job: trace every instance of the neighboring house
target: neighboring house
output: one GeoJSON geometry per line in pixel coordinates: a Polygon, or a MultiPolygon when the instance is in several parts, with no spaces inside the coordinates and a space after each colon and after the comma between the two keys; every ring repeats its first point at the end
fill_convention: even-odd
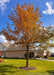
{"type": "Polygon", "coordinates": [[[36,52],[38,56],[42,57],[46,56],[50,56],[50,52],[46,51],[48,50],[44,50],[40,51],[42,50],[37,50],[36,52]]]}
{"type": "Polygon", "coordinates": [[[7,54],[5,53],[7,49],[10,45],[11,44],[1,43],[0,44],[0,56],[3,57],[7,54]]]}
{"type": "Polygon", "coordinates": [[[54,57],[54,53],[52,53],[51,52],[50,57],[54,57]]]}

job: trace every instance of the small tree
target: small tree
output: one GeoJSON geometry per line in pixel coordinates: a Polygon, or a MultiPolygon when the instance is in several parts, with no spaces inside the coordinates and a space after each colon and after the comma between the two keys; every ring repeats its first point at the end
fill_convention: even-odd
{"type": "Polygon", "coordinates": [[[6,37],[8,41],[10,41],[14,40],[14,45],[21,44],[22,44],[23,48],[25,45],[27,49],[27,54],[26,67],[28,67],[28,60],[29,56],[28,58],[29,53],[29,49],[30,45],[29,47],[30,43],[34,43],[34,40],[36,42],[40,41],[38,42],[42,41],[38,38],[40,38],[41,35],[42,37],[42,33],[44,38],[44,35],[45,31],[44,33],[42,29],[44,28],[42,27],[41,26],[41,21],[39,19],[41,16],[39,12],[39,8],[37,7],[34,11],[34,9],[33,5],[30,5],[30,3],[27,7],[26,5],[27,4],[25,4],[21,6],[18,4],[17,5],[16,9],[13,8],[13,13],[12,11],[10,16],[9,14],[9,19],[11,20],[13,24],[9,25],[11,24],[7,23],[7,28],[3,29],[3,31],[1,31],[6,37]]]}

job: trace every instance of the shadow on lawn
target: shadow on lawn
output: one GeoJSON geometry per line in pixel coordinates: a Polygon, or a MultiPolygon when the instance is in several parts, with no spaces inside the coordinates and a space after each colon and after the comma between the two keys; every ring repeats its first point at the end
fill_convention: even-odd
{"type": "Polygon", "coordinates": [[[0,66],[0,73],[1,75],[5,75],[5,73],[15,73],[16,71],[19,71],[19,70],[15,70],[15,69],[17,69],[17,67],[11,65],[2,65],[2,66],[0,66]],[[13,70],[14,69],[14,70],[13,70]]]}
{"type": "Polygon", "coordinates": [[[48,70],[47,73],[48,71],[49,75],[54,75],[54,70],[48,70]]]}

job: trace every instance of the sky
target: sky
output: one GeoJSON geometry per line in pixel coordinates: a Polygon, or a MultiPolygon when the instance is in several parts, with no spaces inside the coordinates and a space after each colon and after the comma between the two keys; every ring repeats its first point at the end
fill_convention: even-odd
{"type": "MultiPolygon", "coordinates": [[[[13,9],[12,7],[16,8],[16,4],[20,4],[21,5],[26,3],[27,6],[29,3],[34,5],[34,9],[35,9],[37,5],[39,7],[39,11],[41,14],[41,18],[40,19],[42,22],[42,26],[46,26],[44,27],[48,26],[46,27],[50,26],[50,23],[53,27],[54,25],[54,0],[0,0],[0,31],[4,28],[2,27],[6,27],[6,23],[9,22],[11,24],[12,23],[9,19],[8,15],[10,15],[10,12],[14,10],[13,9]]],[[[2,35],[0,35],[0,42],[7,42],[6,38],[2,35]]]]}

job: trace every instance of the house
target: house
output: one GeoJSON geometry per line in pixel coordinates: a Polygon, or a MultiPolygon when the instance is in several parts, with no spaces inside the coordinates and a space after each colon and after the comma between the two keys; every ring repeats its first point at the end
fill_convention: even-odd
{"type": "MultiPolygon", "coordinates": [[[[15,46],[5,43],[0,43],[0,55],[1,57],[12,58],[25,58],[25,54],[27,50],[26,47],[22,48],[21,44],[20,46],[18,45],[19,46],[15,45],[15,46]]],[[[43,57],[45,53],[44,52],[46,51],[42,50],[44,51],[36,50],[33,48],[29,48],[29,52],[33,52],[34,53],[34,57],[38,56],[37,55],[41,57],[43,57]]]]}
{"type": "MultiPolygon", "coordinates": [[[[20,46],[10,46],[6,51],[6,57],[9,58],[25,58],[25,54],[27,51],[26,47],[22,48],[22,46],[18,47],[20,46]]],[[[29,52],[33,52],[35,57],[36,54],[36,51],[33,50],[35,49],[29,49],[29,52]]]]}
{"type": "MultiPolygon", "coordinates": [[[[0,43],[0,45],[1,57],[12,58],[25,58],[24,54],[25,54],[27,50],[25,46],[23,49],[21,45],[20,48],[18,44],[18,46],[9,45],[9,44],[0,43]]],[[[35,49],[29,49],[29,52],[34,52],[34,58],[36,55],[36,51],[33,50],[35,49]]]]}
{"type": "Polygon", "coordinates": [[[51,53],[47,50],[37,50],[36,52],[37,56],[44,57],[45,56],[49,57],[51,53]]]}

